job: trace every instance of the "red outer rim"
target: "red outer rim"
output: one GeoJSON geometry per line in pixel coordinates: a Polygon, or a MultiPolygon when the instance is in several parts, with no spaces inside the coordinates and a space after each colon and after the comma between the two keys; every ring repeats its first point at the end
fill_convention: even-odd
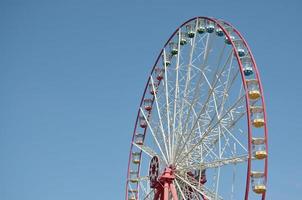
{"type": "MultiPolygon", "coordinates": [[[[268,134],[267,123],[266,106],[265,102],[263,89],[261,81],[260,74],[258,70],[256,62],[249,46],[245,39],[244,39],[242,35],[238,30],[234,29],[234,30],[238,35],[243,42],[247,49],[251,57],[252,62],[256,73],[256,77],[258,82],[259,88],[261,94],[261,98],[263,110],[263,115],[265,123],[264,125],[265,143],[267,154],[268,152],[268,134]]],[[[265,183],[267,183],[268,169],[268,158],[266,158],[265,161],[265,167],[264,171],[265,177],[265,183]]],[[[265,200],[266,195],[266,191],[262,196],[262,200],[265,200]]],[[[225,21],[223,22],[232,27],[233,27],[233,25],[225,21]]]]}
{"type": "MultiPolygon", "coordinates": [[[[142,106],[146,93],[150,79],[159,60],[164,49],[170,41],[175,35],[178,31],[181,28],[188,23],[195,20],[199,19],[203,19],[214,22],[219,28],[221,28],[225,35],[231,42],[232,47],[239,67],[244,88],[246,92],[245,98],[246,104],[247,113],[248,131],[248,146],[249,154],[247,172],[246,187],[245,196],[245,200],[249,200],[249,192],[251,180],[250,179],[251,171],[252,145],[252,128],[251,121],[250,116],[251,118],[250,106],[247,86],[242,64],[234,43],[231,39],[230,35],[222,25],[221,22],[231,27],[233,30],[242,41],[248,52],[251,57],[252,63],[256,73],[255,73],[261,95],[261,101],[263,109],[263,115],[265,123],[264,124],[264,128],[265,146],[268,155],[268,138],[267,121],[266,109],[263,92],[263,88],[261,82],[259,72],[253,55],[246,41],[238,30],[231,24],[225,21],[218,19],[203,16],[199,16],[190,19],[186,21],[177,28],[172,34],[164,45],[159,54],[153,66],[144,89],[143,95],[140,102],[135,123],[133,134],[130,146],[129,161],[128,159],[127,177],[126,186],[125,199],[128,200],[128,187],[130,171],[130,167],[132,156],[133,143],[135,140],[135,136],[137,128],[138,121],[140,114],[140,107],[142,106]]],[[[264,168],[265,183],[267,183],[268,167],[268,156],[265,159],[265,170],[264,168]]],[[[262,193],[262,200],[265,200],[266,192],[262,193]]],[[[138,174],[140,171],[140,164],[138,164],[138,174]]],[[[146,133],[147,127],[144,130],[144,139],[146,133]]]]}

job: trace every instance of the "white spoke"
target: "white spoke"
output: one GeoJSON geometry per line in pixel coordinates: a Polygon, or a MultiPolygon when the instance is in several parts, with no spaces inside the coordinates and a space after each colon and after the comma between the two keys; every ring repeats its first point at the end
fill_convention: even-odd
{"type": "Polygon", "coordinates": [[[173,181],[175,182],[178,189],[183,199],[183,200],[187,199],[186,198],[183,191],[182,191],[181,187],[176,179],[173,181]]]}
{"type": "Polygon", "coordinates": [[[152,150],[153,149],[145,145],[139,145],[135,143],[132,144],[142,151],[151,158],[155,157],[153,156],[158,156],[159,159],[163,161],[165,161],[161,156],[152,150]]]}
{"type": "MultiPolygon", "coordinates": [[[[180,152],[182,152],[190,138],[192,133],[195,128],[195,127],[197,124],[199,119],[204,112],[207,107],[209,102],[210,102],[211,97],[213,94],[215,90],[216,85],[218,82],[219,77],[221,76],[231,57],[232,51],[231,51],[227,60],[225,64],[224,65],[223,69],[221,71],[218,75],[215,75],[216,79],[214,79],[213,87],[207,80],[209,87],[210,90],[208,96],[205,103],[201,109],[197,118],[194,123],[194,124],[186,138],[180,152]]],[[[202,74],[206,81],[207,79],[207,78],[203,71],[202,74]]],[[[180,144],[180,141],[177,143],[180,144]]],[[[175,160],[177,161],[177,157],[175,160]]],[[[215,72],[218,73],[218,71],[215,72]]]]}
{"type": "Polygon", "coordinates": [[[151,198],[151,194],[154,193],[154,190],[151,190],[144,198],[143,200],[154,200],[152,199],[151,198]]]}
{"type": "MultiPolygon", "coordinates": [[[[193,108],[193,107],[197,101],[199,97],[199,91],[198,87],[202,86],[201,85],[202,78],[204,77],[207,82],[210,86],[210,89],[212,89],[212,88],[204,73],[204,67],[206,66],[208,58],[208,56],[205,56],[205,58],[202,64],[201,69],[197,68],[201,73],[201,75],[198,81],[194,90],[195,91],[196,91],[193,98],[191,105],[190,103],[190,108],[186,120],[184,124],[185,130],[187,133],[187,127],[190,114],[193,108]]],[[[223,48],[220,54],[219,59],[217,66],[217,70],[219,66],[222,59],[222,56],[224,53],[225,48],[223,48]]],[[[207,44],[208,46],[208,41],[207,44]]],[[[214,96],[214,91],[213,94],[214,96]]]]}
{"type": "MultiPolygon", "coordinates": [[[[168,134],[168,138],[169,154],[170,152],[169,156],[170,158],[172,157],[171,152],[172,154],[171,140],[170,123],[170,119],[169,102],[169,96],[168,92],[169,94],[168,85],[168,78],[167,76],[168,72],[166,64],[166,62],[164,62],[164,66],[165,72],[164,74],[165,78],[164,85],[165,83],[165,89],[166,105],[166,115],[167,119],[166,123],[167,123],[168,134]]],[[[163,50],[164,60],[166,60],[166,54],[165,49],[163,50]]]]}
{"type": "Polygon", "coordinates": [[[176,65],[176,72],[175,89],[174,102],[173,117],[173,121],[172,142],[172,154],[171,161],[173,164],[174,160],[173,160],[175,155],[174,154],[175,148],[174,150],[175,140],[175,133],[176,115],[177,103],[179,96],[178,98],[179,90],[179,67],[180,49],[180,43],[181,29],[179,29],[178,32],[178,51],[176,65]]]}
{"type": "MultiPolygon", "coordinates": [[[[196,36],[195,36],[192,43],[189,57],[189,61],[187,70],[185,86],[183,94],[183,99],[187,98],[187,94],[190,82],[191,76],[191,71],[193,55],[194,51],[195,43],[196,36]]],[[[184,102],[183,100],[182,102],[180,115],[179,117],[179,121],[182,121],[183,116],[184,102]]],[[[197,26],[197,22],[195,28],[195,34],[196,32],[197,26]]],[[[180,122],[179,124],[180,128],[182,124],[180,122]]],[[[208,40],[207,41],[208,43],[208,40]]]]}
{"type": "Polygon", "coordinates": [[[167,159],[168,157],[167,161],[169,164],[169,153],[168,148],[166,142],[166,138],[163,126],[163,122],[161,116],[159,107],[158,102],[156,91],[157,88],[155,88],[154,83],[152,75],[150,78],[152,85],[152,86],[154,93],[154,98],[155,100],[157,113],[159,118],[161,130],[163,139],[163,144],[164,142],[165,149],[167,153],[167,159]]]}
{"type": "Polygon", "coordinates": [[[143,185],[141,181],[139,181],[140,188],[141,188],[145,195],[144,196],[148,195],[149,192],[147,190],[143,185]]]}
{"type": "MultiPolygon", "coordinates": [[[[189,180],[188,180],[181,176],[178,174],[176,174],[176,177],[182,181],[187,185],[193,189],[197,192],[202,195],[206,198],[210,200],[210,199],[214,199],[215,195],[214,192],[211,191],[204,186],[202,185],[201,184],[199,188],[197,182],[193,177],[187,176],[188,179],[191,179],[189,180]]],[[[218,198],[222,200],[222,197],[218,196],[220,197],[218,198]]]]}
{"type": "MultiPolygon", "coordinates": [[[[140,108],[141,112],[146,120],[147,124],[154,139],[162,155],[164,160],[166,163],[167,165],[168,163],[168,161],[161,147],[161,145],[160,145],[158,140],[155,134],[154,133],[153,129],[149,122],[150,121],[146,119],[148,119],[144,112],[142,108],[140,108]]],[[[138,146],[140,145],[135,145],[138,146]]]]}
{"type": "Polygon", "coordinates": [[[240,141],[229,131],[227,127],[225,127],[222,123],[221,125],[232,138],[243,148],[241,149],[244,149],[247,153],[248,151],[240,141]]]}
{"type": "Polygon", "coordinates": [[[193,165],[189,167],[181,168],[181,170],[189,171],[190,170],[206,169],[213,168],[221,167],[225,165],[227,165],[238,164],[246,162],[248,159],[248,155],[242,155],[240,156],[239,156],[228,158],[214,160],[210,162],[207,162],[193,165]]]}
{"type": "MultiPolygon", "coordinates": [[[[194,145],[193,146],[183,157],[182,160],[185,157],[198,146],[202,143],[203,139],[220,123],[223,118],[224,120],[224,118],[230,111],[231,110],[242,100],[245,95],[243,96],[233,104],[227,112],[212,126],[207,129],[204,133],[199,141],[194,145]]],[[[211,118],[213,119],[215,118],[211,118]]],[[[210,120],[212,121],[214,120],[210,120]]]]}

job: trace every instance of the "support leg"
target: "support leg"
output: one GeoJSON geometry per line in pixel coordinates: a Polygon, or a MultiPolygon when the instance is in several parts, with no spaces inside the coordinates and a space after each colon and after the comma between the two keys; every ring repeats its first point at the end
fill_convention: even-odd
{"type": "Polygon", "coordinates": [[[160,200],[164,200],[164,192],[162,192],[160,198],[160,200]]]}
{"type": "Polygon", "coordinates": [[[170,192],[171,190],[173,200],[178,200],[178,198],[175,186],[172,182],[170,185],[170,192]]]}
{"type": "Polygon", "coordinates": [[[169,197],[169,184],[170,183],[166,182],[164,184],[164,200],[170,200],[168,199],[169,197]]]}
{"type": "Polygon", "coordinates": [[[154,196],[154,200],[159,200],[160,194],[163,192],[161,190],[157,190],[157,188],[154,196]]]}

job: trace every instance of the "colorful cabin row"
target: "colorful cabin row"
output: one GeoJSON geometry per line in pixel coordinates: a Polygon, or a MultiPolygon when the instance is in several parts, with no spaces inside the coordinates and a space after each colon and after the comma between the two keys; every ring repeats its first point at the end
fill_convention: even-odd
{"type": "MultiPolygon", "coordinates": [[[[196,29],[199,34],[201,34],[206,33],[204,32],[213,33],[215,29],[215,27],[214,22],[203,19],[198,19],[197,24],[197,28],[195,23],[189,24],[186,25],[186,36],[189,38],[193,38],[195,35],[195,31],[196,29]]],[[[221,35],[221,32],[219,31],[215,33],[218,35],[221,35]]]]}
{"type": "Polygon", "coordinates": [[[203,32],[213,33],[215,31],[217,36],[223,36],[224,34],[221,28],[216,28],[216,32],[215,29],[215,23],[211,21],[203,19],[200,19],[197,31],[199,32],[197,33],[205,33],[203,32]]]}
{"type": "MultiPolygon", "coordinates": [[[[215,24],[214,22],[204,19],[198,19],[197,22],[197,28],[196,25],[196,21],[195,23],[191,23],[186,25],[185,28],[186,31],[181,33],[180,40],[180,44],[183,45],[187,44],[187,38],[194,38],[196,31],[198,32],[196,33],[202,34],[206,32],[211,33],[216,32],[216,35],[219,36],[223,36],[224,34],[222,29],[221,28],[217,28],[216,31],[215,30],[215,24]]],[[[174,51],[174,55],[178,53],[179,52],[174,51]]]]}
{"type": "MultiPolygon", "coordinates": [[[[233,41],[234,44],[239,57],[241,58],[247,55],[247,50],[243,41],[244,40],[239,39],[235,39],[234,35],[233,37],[234,31],[235,30],[231,27],[227,25],[224,26],[224,27],[229,36],[226,36],[225,39],[225,43],[229,45],[232,44],[233,41]]],[[[222,34],[221,36],[223,36],[222,34]]]]}
{"type": "Polygon", "coordinates": [[[265,123],[264,118],[263,112],[263,108],[260,106],[253,106],[250,108],[251,112],[251,118],[253,126],[257,128],[263,127],[265,123]]]}
{"type": "Polygon", "coordinates": [[[266,192],[265,175],[263,172],[256,171],[252,171],[251,174],[251,178],[252,188],[254,192],[258,194],[262,194],[266,192]]]}
{"type": "Polygon", "coordinates": [[[265,140],[264,138],[252,138],[252,142],[253,156],[257,159],[265,159],[267,157],[267,153],[266,149],[265,140]]]}
{"type": "Polygon", "coordinates": [[[261,95],[259,88],[259,85],[257,80],[255,79],[249,79],[251,80],[247,80],[247,81],[248,95],[250,99],[254,100],[258,99],[261,95]]]}
{"type": "Polygon", "coordinates": [[[128,192],[128,200],[136,200],[137,194],[138,194],[138,190],[134,189],[129,189],[128,192]]]}
{"type": "Polygon", "coordinates": [[[138,178],[138,172],[136,171],[130,171],[130,182],[133,183],[138,183],[139,179],[138,178]]]}

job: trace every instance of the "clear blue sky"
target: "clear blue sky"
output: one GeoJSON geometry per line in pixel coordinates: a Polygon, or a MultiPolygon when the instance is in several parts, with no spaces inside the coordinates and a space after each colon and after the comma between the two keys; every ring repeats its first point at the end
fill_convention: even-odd
{"type": "Polygon", "coordinates": [[[269,131],[269,182],[268,199],[301,199],[302,184],[301,182],[302,172],[301,168],[302,120],[301,48],[302,42],[301,14],[302,4],[299,0],[278,1],[200,0],[164,1],[158,0],[112,1],[92,0],[12,1],[0,0],[0,200],[116,200],[123,199],[129,146],[137,110],[147,76],[162,45],[178,25],[189,18],[200,15],[222,18],[234,24],[246,38],[251,47],[258,64],[262,79],[267,106],[269,131]]]}

